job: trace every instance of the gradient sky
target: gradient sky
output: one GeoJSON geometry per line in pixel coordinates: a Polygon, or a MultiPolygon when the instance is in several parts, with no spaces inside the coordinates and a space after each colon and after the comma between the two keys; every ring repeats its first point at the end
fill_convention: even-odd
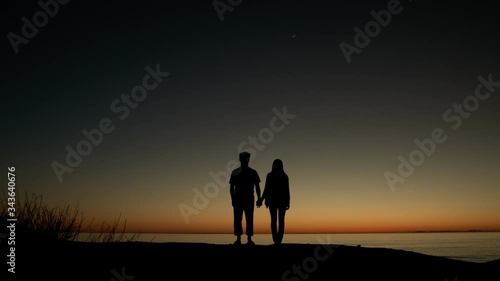
{"type": "MultiPolygon", "coordinates": [[[[225,12],[222,22],[211,1],[172,1],[160,5],[151,1],[94,3],[75,1],[60,6],[57,14],[15,53],[8,39],[9,32],[21,34],[23,16],[31,19],[40,8],[37,3],[1,3],[9,15],[2,20],[3,38],[1,91],[7,119],[2,134],[2,167],[16,165],[18,191],[42,195],[45,203],[78,205],[86,217],[96,222],[126,219],[129,232],[232,232],[232,211],[228,186],[216,187],[218,193],[186,221],[178,207],[193,206],[194,189],[203,192],[205,185],[217,185],[210,173],[225,172],[228,163],[238,159],[238,146],[252,136],[264,135],[274,115],[273,109],[296,115],[272,140],[258,148],[250,164],[260,175],[263,187],[274,158],[282,159],[290,179],[291,207],[287,215],[287,232],[363,232],[457,230],[500,230],[500,147],[500,111],[499,86],[454,130],[455,121],[447,123],[442,114],[475,93],[479,76],[500,81],[497,10],[482,1],[470,3],[437,4],[433,1],[401,1],[402,12],[392,15],[390,22],[348,63],[339,46],[342,41],[354,46],[355,26],[363,29],[373,18],[369,11],[387,10],[387,1],[278,1],[262,4],[244,0],[230,12],[225,12]],[[51,165],[55,161],[65,165],[66,145],[75,148],[85,137],[81,131],[96,129],[103,118],[109,118],[115,128],[60,182],[51,165]],[[399,154],[407,159],[417,147],[413,141],[429,138],[434,128],[442,128],[447,137],[403,183],[397,183],[392,191],[383,175],[387,171],[398,174],[399,154]],[[147,66],[158,66],[170,75],[122,120],[110,107],[113,101],[143,82],[147,66]]],[[[265,208],[255,210],[256,232],[268,233],[269,215],[265,208]]],[[[456,119],[460,114],[453,112],[447,117],[456,119]]]]}

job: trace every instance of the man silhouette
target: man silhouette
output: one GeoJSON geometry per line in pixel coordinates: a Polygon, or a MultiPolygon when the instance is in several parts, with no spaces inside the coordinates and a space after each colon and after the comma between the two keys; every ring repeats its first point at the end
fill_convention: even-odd
{"type": "Polygon", "coordinates": [[[241,165],[240,167],[232,171],[229,183],[230,183],[230,193],[232,202],[234,219],[234,234],[237,238],[234,244],[239,246],[241,243],[241,236],[243,233],[242,223],[243,213],[245,214],[246,228],[246,232],[248,244],[253,245],[254,243],[252,240],[253,233],[254,203],[255,205],[254,189],[257,194],[258,201],[261,197],[260,180],[258,173],[253,169],[249,167],[250,155],[248,152],[240,152],[239,157],[241,165]]]}

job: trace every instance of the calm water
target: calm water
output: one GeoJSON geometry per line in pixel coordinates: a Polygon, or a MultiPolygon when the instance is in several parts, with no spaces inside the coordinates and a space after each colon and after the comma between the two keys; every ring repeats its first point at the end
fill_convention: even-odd
{"type": "MultiPolygon", "coordinates": [[[[500,232],[470,232],[468,233],[402,233],[380,234],[286,234],[282,243],[300,243],[309,244],[323,243],[345,245],[353,246],[360,245],[364,247],[379,247],[399,249],[462,260],[477,262],[483,262],[500,259],[500,232]]],[[[229,244],[233,242],[235,238],[232,234],[139,234],[138,241],[157,242],[195,242],[217,244],[229,244]]],[[[267,245],[272,244],[271,234],[258,234],[253,237],[254,243],[262,245],[267,245]]],[[[244,243],[247,237],[242,237],[244,243]]]]}

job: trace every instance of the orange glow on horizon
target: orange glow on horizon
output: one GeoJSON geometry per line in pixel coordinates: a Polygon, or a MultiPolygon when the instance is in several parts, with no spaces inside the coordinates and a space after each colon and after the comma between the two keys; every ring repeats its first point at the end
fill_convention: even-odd
{"type": "MultiPolygon", "coordinates": [[[[286,233],[304,234],[309,233],[315,234],[318,233],[394,233],[415,232],[419,231],[426,232],[443,232],[450,231],[457,232],[480,231],[490,231],[495,232],[500,231],[500,225],[492,223],[486,224],[469,223],[463,224],[453,224],[445,222],[439,223],[415,224],[410,222],[405,223],[380,224],[375,222],[367,223],[362,223],[358,222],[337,224],[336,223],[312,224],[300,224],[292,222],[286,222],[286,233]]],[[[199,224],[193,227],[188,227],[181,225],[166,225],[156,224],[134,223],[127,225],[127,232],[134,233],[190,233],[194,234],[199,233],[229,234],[233,232],[232,225],[232,221],[227,222],[209,223],[199,224]]],[[[266,234],[271,233],[267,222],[255,222],[254,230],[256,234],[266,234]]],[[[242,225],[245,226],[244,220],[242,225]]]]}

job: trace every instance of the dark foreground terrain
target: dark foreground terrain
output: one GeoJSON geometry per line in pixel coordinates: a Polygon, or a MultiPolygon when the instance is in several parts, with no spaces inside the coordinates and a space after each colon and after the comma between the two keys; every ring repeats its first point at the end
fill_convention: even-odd
{"type": "Polygon", "coordinates": [[[413,280],[426,281],[479,280],[500,280],[500,260],[486,263],[465,262],[400,250],[316,244],[298,244],[239,246],[196,243],[161,243],[139,242],[96,243],[58,241],[60,242],[32,242],[19,245],[16,250],[16,274],[8,274],[18,280],[102,280],[106,281],[151,280],[322,280],[396,280],[400,281],[413,280]]]}

